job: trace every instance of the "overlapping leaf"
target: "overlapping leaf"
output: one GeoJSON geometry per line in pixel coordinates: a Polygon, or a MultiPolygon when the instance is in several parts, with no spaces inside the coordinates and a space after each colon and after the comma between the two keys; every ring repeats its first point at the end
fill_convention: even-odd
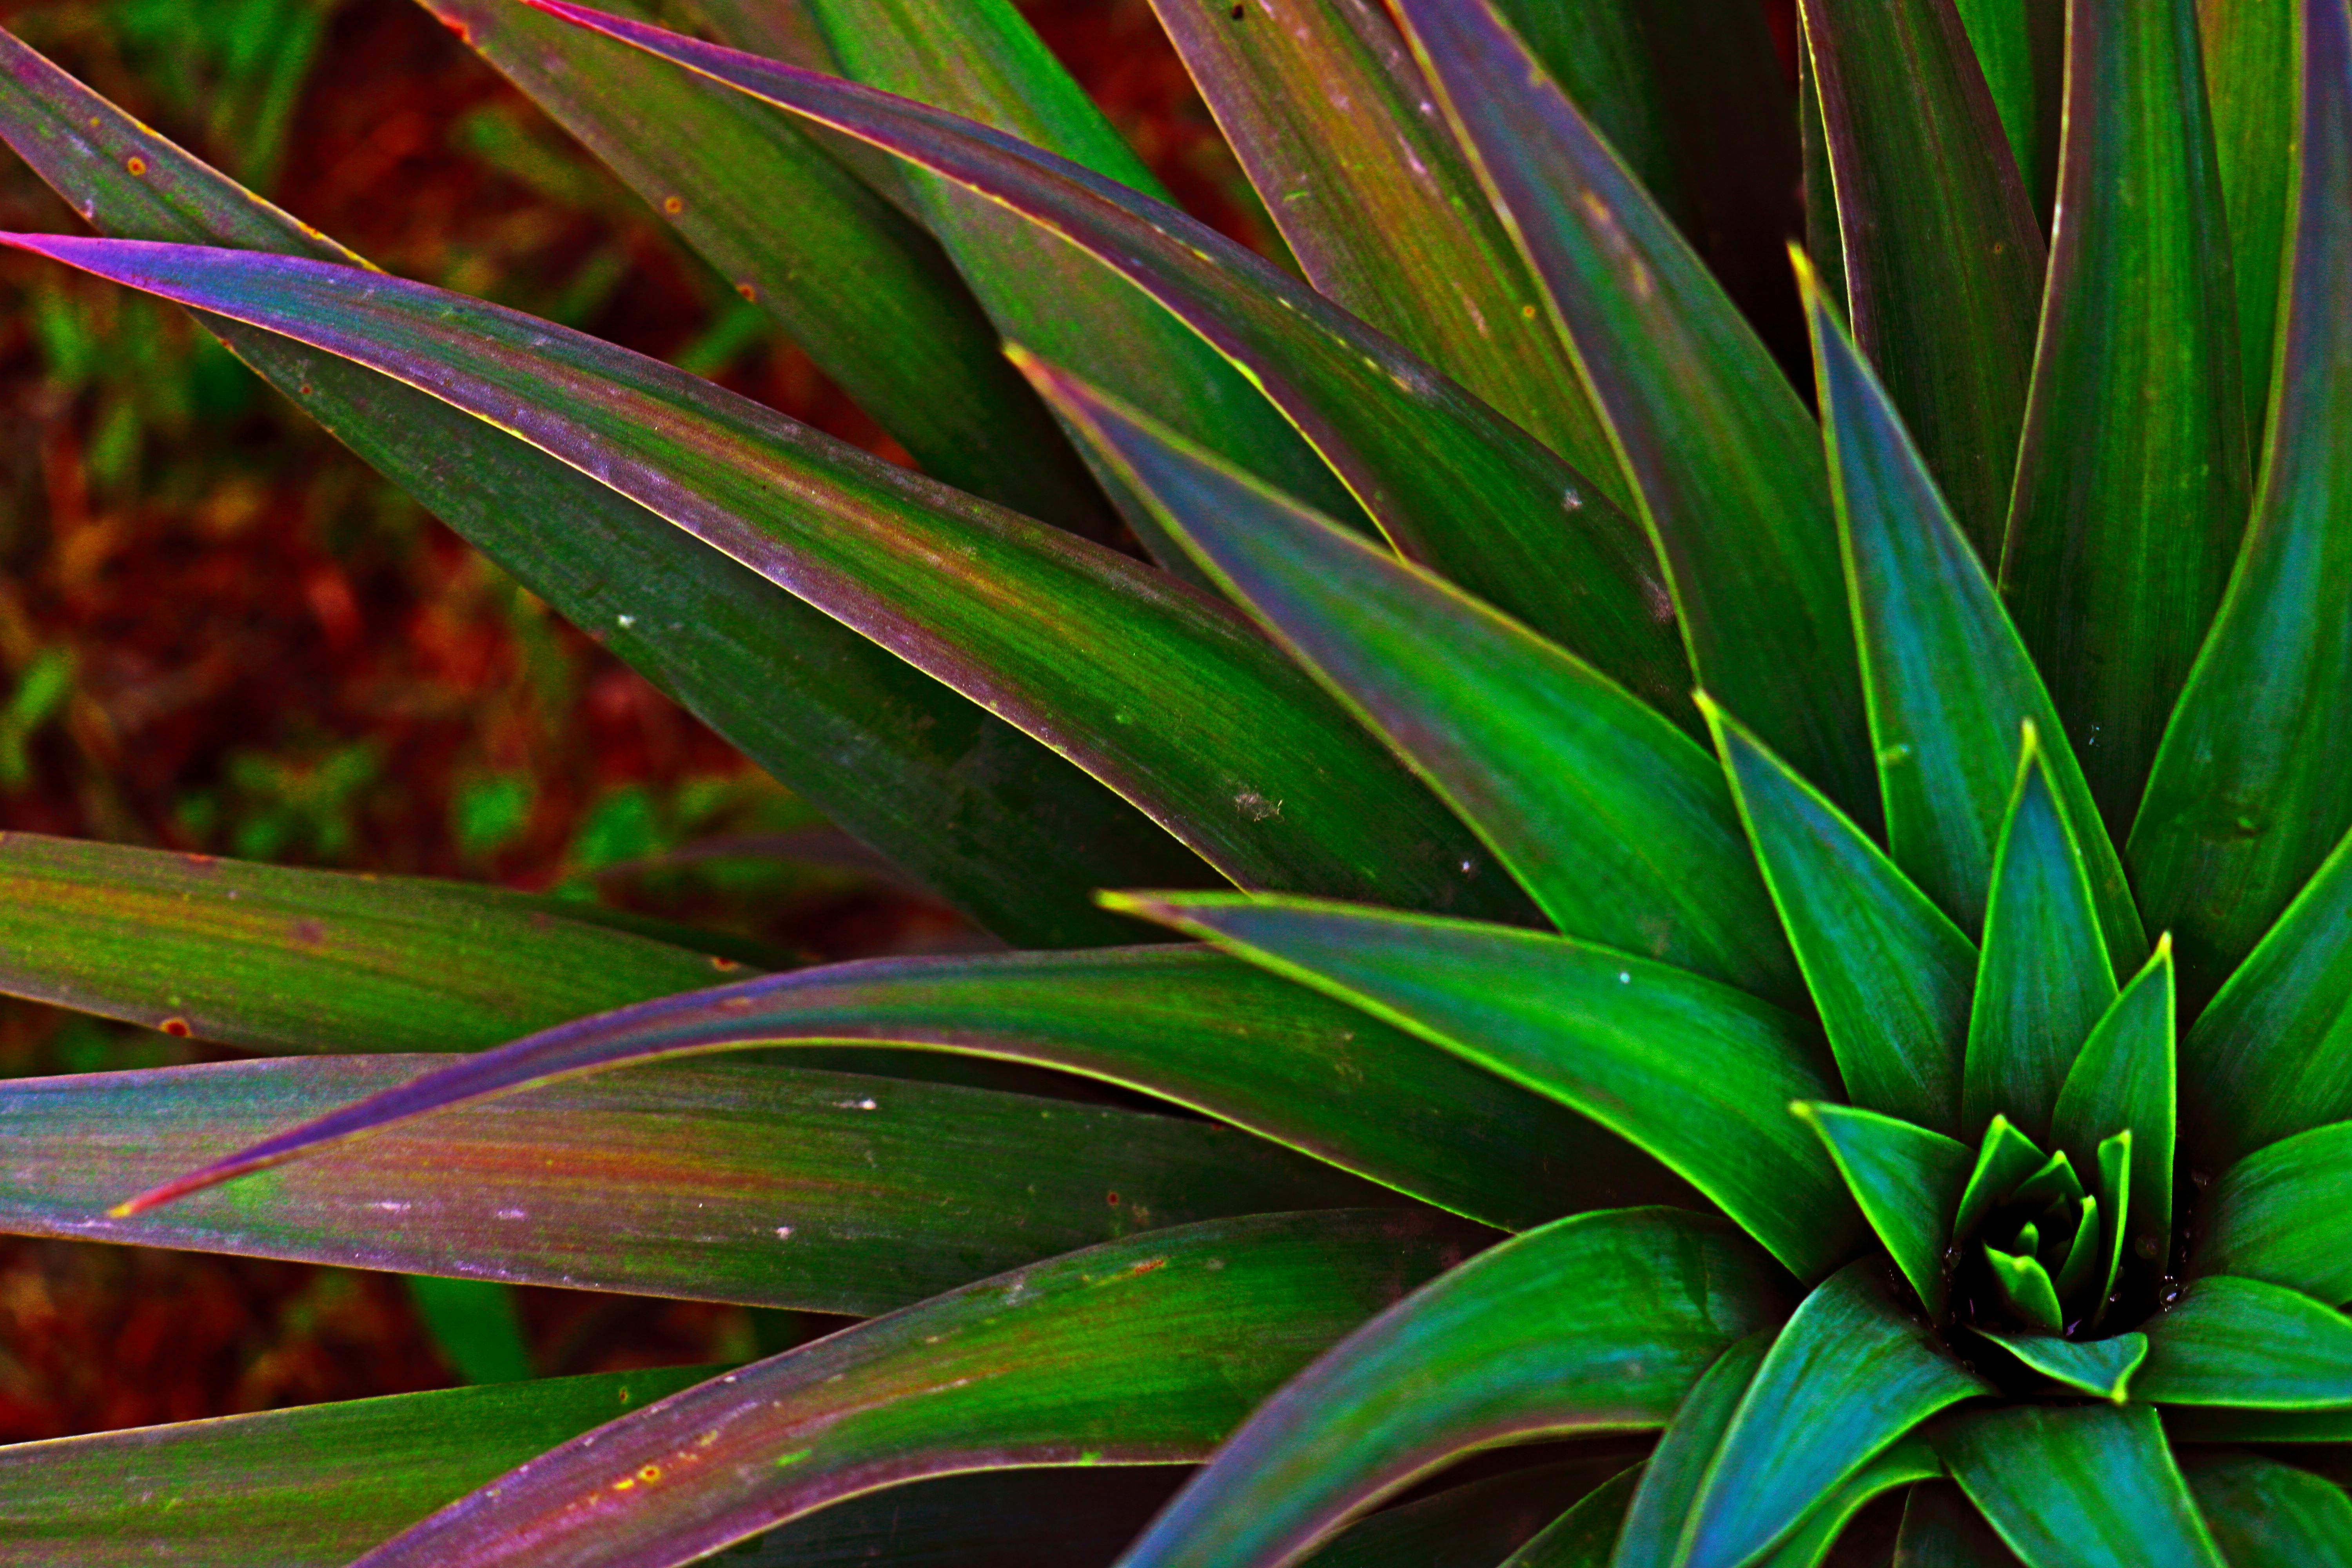
{"type": "Polygon", "coordinates": [[[2281,1140],[2236,1163],[2212,1185],[2200,1215],[2201,1237],[2194,1263],[2200,1272],[2252,1277],[2304,1291],[2334,1305],[2352,1301],[2352,1122],[2336,1122],[2281,1140]]]}
{"type": "Polygon", "coordinates": [[[2273,0],[2198,0],[2198,20],[2209,106],[2227,214],[2241,321],[2242,362],[2251,431],[2257,451],[2265,427],[2294,153],[2297,105],[2294,94],[2282,88],[2294,79],[2298,7],[2273,0]]]}
{"type": "Polygon", "coordinates": [[[2200,1510],[2231,1568],[2352,1568],[2352,1503],[2339,1485],[2272,1459],[2225,1450],[2189,1456],[2183,1467],[2200,1510]]]}
{"type": "Polygon", "coordinates": [[[2011,1547],[2029,1563],[2082,1568],[2223,1568],[2148,1405],[2036,1406],[2021,1405],[1962,1415],[1938,1438],[1938,1447],[1953,1476],[2011,1547]]]}
{"type": "Polygon", "coordinates": [[[2210,1275],[2189,1284],[2179,1301],[2147,1321],[2148,1359],[2137,1382],[2140,1396],[2158,1403],[2294,1410],[2352,1407],[2352,1321],[2329,1304],[2276,1284],[2226,1275],[2210,1275]]]}
{"type": "Polygon", "coordinates": [[[1950,1289],[1946,1260],[1973,1169],[1967,1147],[1937,1132],[1892,1117],[1848,1106],[1810,1102],[1791,1108],[1815,1126],[1861,1210],[1918,1297],[1931,1312],[1941,1314],[1950,1289]]]}

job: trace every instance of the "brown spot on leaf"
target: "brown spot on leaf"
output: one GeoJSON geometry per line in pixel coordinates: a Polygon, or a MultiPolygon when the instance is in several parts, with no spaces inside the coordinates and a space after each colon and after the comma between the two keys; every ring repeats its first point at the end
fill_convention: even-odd
{"type": "Polygon", "coordinates": [[[665,212],[673,216],[682,213],[684,205],[680,197],[673,195],[665,198],[662,205],[665,212]]]}
{"type": "Polygon", "coordinates": [[[749,282],[739,282],[737,289],[739,295],[748,302],[756,300],[757,291],[753,285],[749,282]]]}
{"type": "Polygon", "coordinates": [[[175,1016],[163,1020],[159,1026],[163,1032],[173,1037],[184,1038],[190,1037],[192,1032],[186,1018],[175,1016]]]}
{"type": "Polygon", "coordinates": [[[709,962],[714,970],[723,973],[730,972],[741,967],[740,962],[724,956],[711,955],[709,962]]]}
{"type": "Polygon", "coordinates": [[[129,174],[134,177],[142,177],[147,171],[145,159],[133,154],[127,161],[125,166],[129,174]]]}

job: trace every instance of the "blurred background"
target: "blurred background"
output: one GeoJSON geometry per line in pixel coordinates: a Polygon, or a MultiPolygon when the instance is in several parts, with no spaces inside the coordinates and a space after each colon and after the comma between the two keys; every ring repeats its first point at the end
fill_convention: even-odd
{"type": "MultiPolygon", "coordinates": [[[[173,310],[15,253],[0,255],[0,826],[324,867],[467,878],[618,904],[739,931],[809,958],[841,958],[979,944],[953,912],[901,886],[709,731],[310,424],[173,310]]],[[[409,0],[0,0],[0,24],[168,136],[398,274],[491,299],[666,359],[895,459],[904,455],[626,190],[409,0]]],[[[747,1359],[833,1326],[811,1316],[545,1289],[425,1282],[300,1265],[0,1237],[0,1443],[495,1378],[747,1359]]],[[[1267,230],[1144,0],[1038,0],[1023,7],[1155,170],[1198,216],[1261,247],[1267,230]]],[[[228,1055],[205,1046],[0,997],[0,1076],[156,1067],[228,1055]]],[[[12,156],[0,150],[0,226],[79,233],[79,220],[12,156]]]]}

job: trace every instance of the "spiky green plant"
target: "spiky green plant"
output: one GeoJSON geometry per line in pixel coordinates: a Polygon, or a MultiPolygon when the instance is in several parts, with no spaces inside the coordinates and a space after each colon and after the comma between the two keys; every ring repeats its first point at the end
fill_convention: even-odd
{"type": "Polygon", "coordinates": [[[1166,1495],[1139,1466],[1202,1463],[1125,1552],[1129,1568],[1340,1563],[2124,1565],[2352,1563],[2352,20],[2343,0],[1803,0],[1800,101],[1786,102],[1757,10],[1575,0],[1159,0],[1161,14],[1308,283],[1179,215],[1006,6],[990,0],[703,0],[711,42],[548,0],[426,0],[763,301],[937,478],[895,469],[671,368],[496,307],[380,276],[10,46],[0,130],[105,235],[9,242],[185,305],[281,390],[835,818],[1027,951],[723,977],[724,952],[478,889],[368,881],[15,837],[0,844],[0,960],[12,990],[278,1055],[247,1064],[13,1085],[0,1100],[7,1223],[17,1229],[852,1312],[874,1321],[738,1372],[509,1386],[0,1451],[0,1531],[10,1561],[670,1565],[768,1530],[766,1561],[1098,1561],[1166,1495]],[[1778,163],[1802,145],[1811,376],[1765,346],[1778,163]],[[945,1083],[909,1049],[1046,1066],[1205,1112],[1191,1120],[1022,1095],[981,1065],[945,1083]],[[1470,1450],[1570,1438],[1533,1462],[1357,1518],[1470,1450]],[[808,1068],[673,1060],[752,1045],[832,1047],[808,1068]],[[364,1051],[483,1051],[439,1067],[364,1051]],[[1160,564],[1108,548],[1118,519],[1160,564]]]}

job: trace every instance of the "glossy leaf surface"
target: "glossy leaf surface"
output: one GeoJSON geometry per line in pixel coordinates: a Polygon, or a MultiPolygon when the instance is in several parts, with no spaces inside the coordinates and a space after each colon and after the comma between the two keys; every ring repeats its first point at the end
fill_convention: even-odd
{"type": "Polygon", "coordinates": [[[2352,754],[2344,727],[2328,721],[2352,690],[2352,638],[2340,610],[2352,590],[2352,314],[2344,308],[2343,279],[2352,269],[2352,21],[2334,0],[2300,0],[2306,44],[2300,99],[2301,124],[2268,444],[2246,536],[2222,605],[2168,728],[2128,845],[2136,881],[2151,923],[2171,928],[2181,949],[2185,988],[2192,998],[2207,995],[2261,935],[2352,824],[2352,754]]]}
{"type": "Polygon", "coordinates": [[[1862,1105],[1930,1128],[1958,1131],[1967,1023],[1978,957],[1971,943],[1846,816],[1703,694],[1700,700],[1760,868],[1850,1094],[1862,1105]]]}
{"type": "Polygon", "coordinates": [[[2299,1409],[2352,1406],[2352,1321],[2329,1304],[2276,1284],[2226,1275],[2209,1275],[2189,1283],[2180,1300],[2145,1325],[2151,1350],[2137,1388],[2140,1397],[2165,1404],[2228,1405],[2249,1408],[2299,1409]]]}
{"type": "Polygon", "coordinates": [[[1793,1100],[1828,1098],[1829,1068],[1791,1016],[1736,991],[1639,958],[1538,933],[1299,900],[1126,896],[1113,905],[1162,921],[1420,1034],[1512,1080],[1556,1098],[1645,1150],[1712,1199],[1802,1279],[1818,1279],[1842,1262],[1863,1226],[1825,1150],[1786,1107],[1793,1100]]]}
{"type": "Polygon", "coordinates": [[[1276,495],[1069,378],[1039,369],[1051,401],[1159,510],[1165,529],[1186,544],[1209,575],[1444,798],[1563,932],[1674,964],[1778,1000],[1796,1001],[1801,987],[1717,768],[1674,724],[1589,666],[1486,605],[1276,495]]]}
{"type": "Polygon", "coordinates": [[[1730,1344],[1707,1367],[1678,1404],[1657,1444],[1640,1468],[1639,1479],[1608,1560],[1613,1564],[1634,1565],[1674,1562],[1692,1508],[1727,1427],[1775,1339],[1775,1330],[1767,1327],[1730,1344]]]}
{"type": "Polygon", "coordinates": [[[2045,1155],[2004,1116],[1997,1114],[1982,1137],[1954,1216],[1954,1234],[1966,1236],[1990,1214],[1994,1205],[2005,1198],[2045,1165],[2045,1155]]]}
{"type": "MultiPolygon", "coordinates": [[[[1060,946],[1119,941],[1117,925],[1086,901],[1091,888],[1145,879],[1195,879],[1205,871],[1133,808],[1038,742],[625,497],[517,438],[391,377],[215,315],[202,321],[284,395],[296,399],[352,449],[575,623],[595,634],[811,804],[1007,939],[1060,946]]],[[[359,259],[165,142],[8,37],[0,37],[0,135],[100,231],[130,238],[208,244],[357,263],[359,259]],[[126,172],[131,156],[148,165],[142,176],[126,172]]]]}
{"type": "Polygon", "coordinates": [[[1875,819],[1867,784],[1865,723],[1829,523],[1827,490],[1811,420],[1761,342],[1637,181],[1484,0],[1406,0],[1398,9],[1425,69],[1499,206],[1509,215],[1622,455],[1659,552],[1696,676],[1714,696],[1859,819],[1875,819]]]}
{"type": "Polygon", "coordinates": [[[1756,1330],[1779,1301],[1769,1260],[1717,1221],[1664,1209],[1578,1215],[1505,1243],[1416,1293],[1345,1340],[1253,1415],[1122,1560],[1125,1568],[1248,1568],[1282,1563],[1357,1510],[1455,1453],[1538,1435],[1663,1426],[1687,1389],[1727,1343],[1756,1330]]]}
{"type": "Polygon", "coordinates": [[[2164,723],[2219,603],[2247,510],[2251,474],[2226,216],[2204,93],[2194,0],[2071,0],[2067,35],[2066,109],[2049,277],[2000,575],[2007,601],[2044,673],[2106,821],[2119,835],[2136,806],[2164,723]]]}
{"type": "Polygon", "coordinates": [[[2004,1332],[1979,1328],[1978,1332],[2000,1346],[2026,1366],[2064,1386],[2122,1405],[2131,1394],[2131,1379],[2147,1356],[2149,1346],[2146,1334],[2129,1332],[2101,1340],[2072,1341],[2053,1336],[2004,1332]]]}
{"type": "Polygon", "coordinates": [[[2019,1405],[1963,1415],[1938,1438],[1938,1447],[1954,1478],[2020,1556],[2042,1568],[2223,1568],[2148,1405],[2084,1405],[2071,1407],[2019,1405]]]}
{"type": "Polygon", "coordinates": [[[1150,1233],[985,1280],[703,1384],[540,1457],[446,1509],[362,1560],[371,1568],[563,1563],[666,1568],[861,1492],[957,1470],[1109,1463],[1163,1463],[1201,1459],[1252,1405],[1366,1317],[1461,1256],[1459,1232],[1416,1216],[1382,1211],[1339,1211],[1304,1215],[1265,1215],[1150,1233]]]}
{"type": "Polygon", "coordinates": [[[1846,317],[1980,560],[1998,561],[2032,365],[2045,254],[2042,236],[1958,11],[1946,0],[1806,0],[1800,10],[1822,112],[1837,208],[1846,317]]]}
{"type": "Polygon", "coordinates": [[[2336,1306],[2352,1300],[2352,1122],[2336,1122],[2281,1140],[2238,1162],[2222,1174],[2207,1194],[2200,1217],[2201,1236],[2194,1261],[2198,1272],[2245,1276],[2298,1289],[2336,1306]]]}
{"type": "Polygon", "coordinates": [[[1944,1260],[1953,1237],[1952,1223],[1971,1173],[1972,1156],[1965,1146],[1937,1132],[1892,1117],[1853,1107],[1811,1102],[1794,1109],[1819,1132],[1861,1210],[1915,1291],[1932,1312],[1941,1313],[1949,1290],[1944,1260]]]}
{"type": "Polygon", "coordinates": [[[1204,595],[1110,551],[930,483],[674,368],[542,321],[446,292],[287,258],[123,242],[18,237],[11,242],[179,301],[214,309],[411,379],[479,416],[528,427],[529,439],[624,491],[1070,754],[1240,881],[1359,889],[1407,905],[1430,900],[1491,907],[1457,868],[1478,851],[1434,800],[1234,616],[1204,595]],[[1252,809],[1251,799],[1285,802],[1289,818],[1252,809]]]}
{"type": "Polygon", "coordinates": [[[2177,1090],[2174,1046],[2175,993],[2169,941],[2160,937],[2154,955],[2101,1017],[2067,1071],[2053,1118],[2054,1142],[2084,1170],[2095,1169],[2097,1144],[2115,1132],[2129,1130],[2133,1135],[2129,1184],[2129,1222],[2133,1234],[2160,1257],[2168,1257],[2172,1210],[2177,1090]]]}
{"type": "MultiPolygon", "coordinates": [[[[529,2],[614,35],[866,141],[982,194],[1113,268],[1242,367],[1312,442],[1400,550],[1570,645],[1644,693],[1678,689],[1683,664],[1670,627],[1658,616],[1655,566],[1635,524],[1610,505],[1594,485],[1473,395],[1292,277],[1187,216],[1071,163],[935,110],[625,22],[555,0],[529,2]]],[[[1087,374],[1087,358],[1059,353],[1051,339],[1017,338],[1053,362],[1087,374]]],[[[1087,375],[1118,395],[1118,383],[1087,375]]]]}
{"type": "Polygon", "coordinates": [[[1942,1477],[1942,1466],[1930,1445],[1914,1434],[1884,1451],[1828,1492],[1797,1529],[1756,1562],[1758,1568],[1818,1568],[1841,1548],[1856,1556],[1871,1549],[1866,1541],[1848,1542],[1842,1533],[1865,1506],[1889,1492],[1942,1477]]]}
{"type": "Polygon", "coordinates": [[[866,961],[808,970],[573,1023],[417,1079],[257,1142],[142,1198],[142,1206],[437,1110],[549,1081],[682,1055],[757,1045],[878,1044],[969,1053],[1069,1070],[1163,1097],[1497,1225],[1519,1229],[1576,1208],[1680,1199],[1687,1193],[1651,1160],[1609,1138],[1574,1113],[1401,1030],[1244,963],[1202,948],[1151,948],[866,961]]]}
{"type": "Polygon", "coordinates": [[[1379,1202],[1383,1194],[1297,1155],[1222,1127],[991,1090],[738,1062],[680,1063],[545,1087],[448,1114],[138,1219],[100,1217],[106,1205],[284,1126],[410,1079],[429,1058],[349,1056],[13,1080],[0,1093],[0,1231],[325,1261],[350,1266],[866,1314],[892,1310],[988,1274],[1140,1229],[1242,1213],[1379,1202]]]}
{"type": "Polygon", "coordinates": [[[2316,1475],[2255,1455],[2223,1452],[2188,1458],[2183,1468],[2200,1510],[2231,1568],[2348,1568],[2352,1563],[2352,1502],[2342,1488],[2316,1475]]]}

